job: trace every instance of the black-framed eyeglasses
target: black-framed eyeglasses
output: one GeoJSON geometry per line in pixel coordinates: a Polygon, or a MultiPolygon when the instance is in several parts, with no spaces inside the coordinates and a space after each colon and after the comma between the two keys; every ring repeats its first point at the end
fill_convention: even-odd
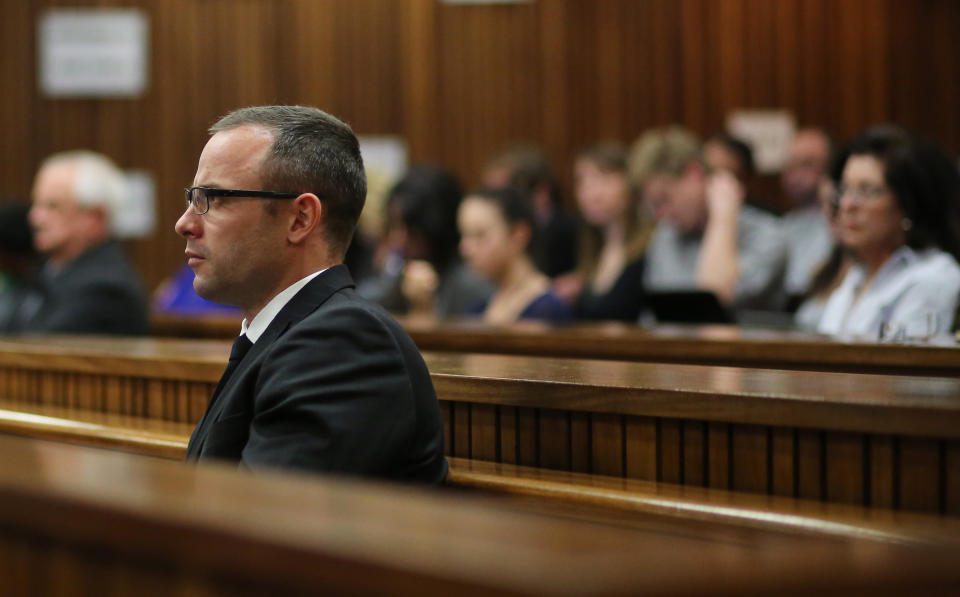
{"type": "Polygon", "coordinates": [[[205,215],[209,210],[209,197],[248,197],[270,199],[292,199],[298,197],[301,193],[277,192],[271,191],[226,189],[197,186],[184,189],[186,205],[191,206],[197,215],[205,215]]]}

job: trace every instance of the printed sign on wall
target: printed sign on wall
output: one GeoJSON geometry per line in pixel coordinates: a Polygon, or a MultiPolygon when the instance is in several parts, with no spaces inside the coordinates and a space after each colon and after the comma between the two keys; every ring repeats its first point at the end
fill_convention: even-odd
{"type": "Polygon", "coordinates": [[[149,23],[146,16],[140,9],[51,9],[43,14],[38,24],[38,80],[42,93],[52,97],[134,97],[142,95],[147,87],[149,23]]]}

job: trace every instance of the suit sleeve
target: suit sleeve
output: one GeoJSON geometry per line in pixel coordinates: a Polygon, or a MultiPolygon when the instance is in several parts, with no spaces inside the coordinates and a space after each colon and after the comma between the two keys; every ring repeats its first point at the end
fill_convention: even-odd
{"type": "Polygon", "coordinates": [[[412,440],[416,416],[412,389],[401,352],[387,327],[371,313],[355,306],[346,306],[325,310],[322,317],[312,316],[295,325],[276,341],[265,358],[255,391],[253,418],[247,443],[241,454],[241,465],[255,468],[265,466],[376,475],[388,470],[397,454],[404,454],[412,440]]]}
{"type": "Polygon", "coordinates": [[[54,305],[38,325],[39,331],[66,333],[91,333],[144,334],[148,332],[146,301],[133,290],[118,284],[101,283],[76,289],[67,296],[56,296],[54,305]]]}

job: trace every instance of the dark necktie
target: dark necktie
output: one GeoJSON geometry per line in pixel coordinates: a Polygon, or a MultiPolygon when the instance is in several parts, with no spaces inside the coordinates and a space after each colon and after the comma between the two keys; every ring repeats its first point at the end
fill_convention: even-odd
{"type": "Polygon", "coordinates": [[[188,445],[187,456],[188,460],[196,457],[202,447],[201,430],[208,426],[212,408],[222,390],[244,357],[253,345],[244,333],[237,337],[232,347],[227,366],[209,402],[204,416],[193,431],[188,445]]]}
{"type": "Polygon", "coordinates": [[[218,384],[213,396],[215,398],[232,375],[236,368],[253,345],[253,343],[249,340],[245,334],[240,334],[233,344],[229,358],[228,364],[218,384]]]}

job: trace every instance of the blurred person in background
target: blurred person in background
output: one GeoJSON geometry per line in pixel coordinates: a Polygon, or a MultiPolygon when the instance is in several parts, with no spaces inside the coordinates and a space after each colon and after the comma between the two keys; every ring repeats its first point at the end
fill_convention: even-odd
{"type": "Polygon", "coordinates": [[[28,221],[29,205],[21,202],[7,201],[0,204],[0,332],[16,331],[22,325],[20,309],[29,309],[31,304],[39,300],[39,291],[37,287],[36,272],[38,257],[33,245],[32,231],[28,221]]]}
{"type": "Polygon", "coordinates": [[[699,142],[693,134],[678,126],[648,131],[636,141],[631,151],[629,164],[631,183],[642,190],[644,200],[653,210],[657,223],[648,247],[644,275],[645,288],[649,291],[679,291],[702,290],[714,293],[722,304],[738,309],[777,309],[783,306],[782,278],[786,263],[786,250],[776,218],[744,204],[745,190],[735,176],[727,170],[710,171],[704,161],[699,142]]]}
{"type": "Polygon", "coordinates": [[[855,261],[827,302],[818,330],[823,333],[862,339],[929,339],[950,329],[960,292],[960,175],[952,162],[940,148],[928,142],[910,138],[889,127],[869,130],[848,145],[838,196],[838,219],[840,242],[849,250],[855,261]]]}
{"type": "Polygon", "coordinates": [[[788,152],[787,162],[781,174],[781,185],[789,206],[782,218],[782,228],[788,244],[789,255],[784,285],[795,306],[800,297],[808,294],[816,274],[829,258],[833,244],[828,220],[824,219],[820,201],[821,186],[826,176],[831,152],[831,140],[823,130],[815,128],[806,128],[798,131],[792,140],[788,152]]]}
{"type": "Polygon", "coordinates": [[[828,224],[832,246],[828,257],[814,272],[805,294],[798,298],[798,307],[793,315],[796,327],[807,330],[816,330],[829,297],[840,284],[853,261],[849,251],[842,244],[838,214],[838,195],[844,166],[848,157],[844,150],[832,157],[828,176],[824,176],[821,181],[818,199],[821,215],[828,224]]]}
{"type": "Polygon", "coordinates": [[[148,333],[148,306],[147,295],[137,274],[127,260],[118,244],[112,240],[115,217],[125,204],[125,185],[123,175],[113,162],[104,156],[90,151],[72,151],[53,155],[45,160],[35,178],[29,215],[36,250],[46,259],[40,277],[40,300],[34,305],[24,305],[20,315],[24,318],[21,331],[134,335],[148,333]]]}
{"type": "Polygon", "coordinates": [[[642,279],[644,264],[644,252],[652,225],[651,219],[643,213],[638,194],[630,188],[627,178],[627,155],[625,149],[617,142],[604,142],[581,151],[574,163],[575,195],[583,224],[580,236],[579,265],[575,274],[556,280],[554,287],[558,295],[573,303],[577,318],[588,320],[618,320],[635,322],[644,306],[642,279]]]}
{"type": "Polygon", "coordinates": [[[163,281],[154,294],[152,302],[152,308],[155,312],[162,313],[191,316],[212,315],[239,315],[240,311],[236,307],[214,303],[199,296],[193,286],[195,277],[194,273],[188,266],[184,265],[171,277],[163,281]]]}
{"type": "Polygon", "coordinates": [[[461,261],[458,248],[460,240],[457,228],[457,212],[461,199],[461,188],[454,176],[447,171],[437,167],[421,165],[414,167],[392,188],[386,201],[386,230],[376,259],[382,272],[357,287],[361,295],[378,302],[393,313],[427,317],[454,317],[467,314],[471,308],[486,301],[493,292],[493,286],[474,272],[461,261]]]}
{"type": "Polygon", "coordinates": [[[747,190],[756,173],[755,163],[752,150],[748,144],[742,140],[724,133],[711,136],[704,144],[703,151],[705,161],[710,171],[723,170],[730,171],[747,190]]]}
{"type": "Polygon", "coordinates": [[[535,267],[551,278],[570,272],[577,266],[577,221],[564,208],[560,186],[547,159],[538,148],[527,146],[517,146],[508,149],[494,157],[485,167],[483,175],[483,185],[487,188],[515,187],[528,196],[532,204],[534,217],[530,251],[535,267]]]}
{"type": "Polygon", "coordinates": [[[533,230],[534,210],[528,198],[515,188],[509,186],[498,189],[482,189],[469,194],[460,205],[458,219],[461,238],[460,247],[462,255],[474,270],[495,284],[496,290],[491,298],[476,309],[487,323],[506,324],[522,319],[533,319],[551,322],[565,322],[574,319],[570,306],[551,292],[549,278],[536,268],[528,253],[533,230]]]}

